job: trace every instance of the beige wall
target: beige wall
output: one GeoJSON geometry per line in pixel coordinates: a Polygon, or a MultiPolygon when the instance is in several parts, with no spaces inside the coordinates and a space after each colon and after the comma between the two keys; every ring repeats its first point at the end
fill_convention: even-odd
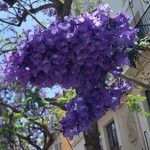
{"type": "MultiPolygon", "coordinates": [[[[134,113],[129,113],[127,105],[125,102],[127,101],[127,97],[125,94],[122,99],[122,103],[121,104],[115,112],[113,112],[110,110],[98,121],[99,129],[101,133],[103,146],[104,150],[110,150],[105,127],[112,119],[115,121],[119,145],[122,150],[140,150],[143,148],[144,150],[148,150],[148,147],[150,150],[150,117],[146,117],[140,114],[134,113]],[[129,137],[130,131],[133,127],[133,133],[131,137],[129,137]],[[128,125],[128,122],[130,122],[130,125],[128,125]]],[[[146,51],[141,53],[140,61],[140,65],[137,65],[137,68],[129,68],[124,74],[130,77],[146,84],[150,84],[150,51],[146,51]]],[[[131,93],[136,95],[140,95],[145,96],[145,89],[139,86],[135,85],[135,86],[131,93]]],[[[145,102],[144,102],[140,104],[142,108],[146,111],[149,111],[148,104],[146,100],[145,102]]]]}
{"type": "Polygon", "coordinates": [[[72,144],[73,150],[83,150],[86,148],[84,146],[85,142],[84,137],[82,133],[79,133],[81,134],[75,137],[74,138],[72,142],[72,144]]]}
{"type": "Polygon", "coordinates": [[[60,150],[71,150],[71,145],[69,140],[61,135],[60,139],[61,137],[62,149],[60,150]]]}
{"type": "Polygon", "coordinates": [[[49,150],[56,150],[56,144],[58,148],[58,150],[72,150],[72,147],[69,140],[62,135],[59,135],[51,146],[49,150]]]}

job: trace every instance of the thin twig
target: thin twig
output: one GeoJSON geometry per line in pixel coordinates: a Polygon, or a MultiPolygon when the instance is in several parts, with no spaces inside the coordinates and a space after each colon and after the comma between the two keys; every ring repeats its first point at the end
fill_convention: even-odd
{"type": "Polygon", "coordinates": [[[0,53],[0,55],[10,52],[17,50],[15,49],[11,49],[9,50],[2,50],[0,53]]]}
{"type": "Polygon", "coordinates": [[[72,150],[73,150],[73,148],[70,142],[66,136],[66,139],[71,149],[72,150]]]}
{"type": "Polygon", "coordinates": [[[24,8],[25,11],[36,21],[39,25],[45,29],[47,29],[37,18],[33,15],[32,14],[29,10],[25,8],[23,4],[18,0],[16,1],[20,4],[22,8],[24,8]]]}

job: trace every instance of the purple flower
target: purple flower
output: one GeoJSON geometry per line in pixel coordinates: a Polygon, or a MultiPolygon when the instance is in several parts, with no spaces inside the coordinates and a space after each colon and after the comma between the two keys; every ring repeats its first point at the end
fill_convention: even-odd
{"type": "Polygon", "coordinates": [[[79,16],[71,16],[65,17],[62,23],[58,18],[48,29],[44,30],[38,27],[35,29],[34,34],[24,41],[15,53],[12,53],[8,60],[6,58],[6,66],[4,72],[6,81],[11,82],[17,80],[25,87],[29,84],[34,84],[40,88],[51,87],[56,84],[60,84],[64,88],[74,87],[77,92],[77,97],[68,103],[66,106],[67,111],[66,116],[61,122],[63,134],[71,138],[81,132],[86,131],[90,128],[91,124],[103,115],[107,108],[111,108],[114,110],[119,103],[122,95],[125,90],[129,90],[131,88],[130,84],[123,82],[118,83],[117,81],[111,86],[107,85],[107,75],[110,73],[116,78],[120,77],[124,65],[130,65],[128,58],[129,47],[131,48],[135,46],[137,30],[129,26],[129,18],[123,13],[113,17],[109,17],[110,9],[107,5],[103,6],[100,6],[97,10],[83,14],[79,16]]]}

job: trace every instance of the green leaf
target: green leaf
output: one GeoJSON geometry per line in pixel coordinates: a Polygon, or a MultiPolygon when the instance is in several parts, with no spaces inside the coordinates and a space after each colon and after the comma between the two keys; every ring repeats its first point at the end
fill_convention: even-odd
{"type": "Polygon", "coordinates": [[[21,111],[20,113],[16,113],[14,114],[14,118],[17,119],[17,120],[22,118],[23,117],[23,113],[21,111]]]}
{"type": "Polygon", "coordinates": [[[129,109],[129,111],[134,112],[140,113],[141,114],[147,117],[150,116],[150,113],[146,112],[141,108],[140,103],[145,101],[146,99],[146,97],[144,96],[130,94],[128,96],[128,100],[127,104],[129,109]]]}
{"type": "Polygon", "coordinates": [[[60,118],[64,117],[66,112],[58,108],[55,108],[57,109],[53,109],[55,110],[53,111],[56,116],[60,119],[60,118]]]}
{"type": "Polygon", "coordinates": [[[58,98],[58,102],[63,105],[70,101],[71,100],[76,97],[76,90],[71,88],[69,89],[65,92],[65,93],[63,97],[58,98]]]}
{"type": "Polygon", "coordinates": [[[146,112],[142,112],[143,115],[147,117],[150,117],[150,113],[146,112]]]}

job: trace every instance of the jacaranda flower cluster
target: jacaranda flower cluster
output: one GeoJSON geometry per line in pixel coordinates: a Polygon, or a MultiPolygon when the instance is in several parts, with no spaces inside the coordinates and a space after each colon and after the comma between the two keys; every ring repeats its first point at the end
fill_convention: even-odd
{"type": "Polygon", "coordinates": [[[66,117],[61,121],[63,133],[70,138],[79,133],[88,129],[92,122],[96,120],[104,114],[105,110],[111,107],[114,108],[118,104],[124,90],[129,87],[128,83],[122,82],[117,82],[110,86],[106,85],[107,76],[109,72],[116,78],[120,77],[124,65],[130,65],[128,54],[129,48],[135,47],[137,30],[129,26],[129,19],[125,14],[121,13],[113,17],[110,16],[110,8],[106,5],[104,5],[91,12],[88,12],[79,16],[73,16],[65,17],[63,22],[56,20],[47,30],[36,29],[33,36],[26,40],[22,46],[21,46],[7,58],[6,62],[5,73],[6,79],[8,82],[16,80],[20,82],[24,87],[29,84],[33,84],[39,87],[51,87],[56,84],[60,84],[64,88],[68,88],[72,87],[76,89],[78,96],[66,105],[67,110],[66,117]]]}

